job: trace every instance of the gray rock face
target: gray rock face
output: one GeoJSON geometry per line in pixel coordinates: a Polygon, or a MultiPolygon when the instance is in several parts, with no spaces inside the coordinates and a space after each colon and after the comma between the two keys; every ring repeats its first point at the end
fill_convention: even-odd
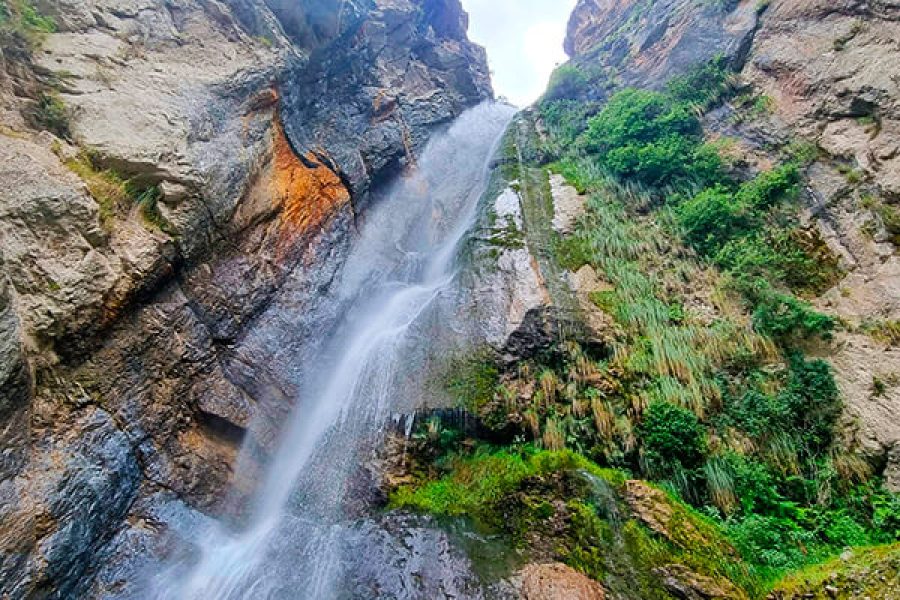
{"type": "Polygon", "coordinates": [[[222,510],[222,490],[230,483],[239,445],[249,434],[262,450],[272,441],[283,413],[293,404],[295,361],[316,360],[312,341],[329,328],[337,308],[318,305],[340,265],[369,191],[413,159],[431,131],[491,94],[483,51],[465,38],[466,17],[457,0],[276,1],[272,0],[64,0],[39,5],[55,19],[59,32],[47,36],[39,52],[5,51],[0,62],[0,427],[0,494],[4,499],[0,531],[0,593],[18,597],[79,597],[105,556],[104,545],[121,529],[116,545],[123,553],[143,551],[125,542],[147,531],[122,526],[132,504],[150,515],[145,501],[162,490],[189,505],[222,510]],[[31,129],[23,115],[36,111],[36,95],[52,73],[72,131],[70,141],[31,129]]]}
{"type": "Polygon", "coordinates": [[[465,18],[458,0],[447,2],[395,1],[377,0],[368,15],[354,20],[336,35],[336,41],[313,52],[310,62],[293,65],[286,76],[295,84],[286,88],[283,109],[287,132],[296,148],[327,148],[343,179],[355,196],[361,197],[372,183],[377,183],[413,162],[415,153],[426,141],[430,127],[451,121],[462,109],[492,95],[484,50],[468,42],[465,36],[465,18]],[[434,90],[447,90],[439,95],[434,90]]]}
{"type": "Polygon", "coordinates": [[[900,31],[900,6],[895,2],[869,2],[854,0],[786,0],[704,3],[685,0],[647,1],[580,0],[570,20],[566,47],[576,65],[592,79],[588,98],[601,100],[621,86],[660,89],[671,76],[721,53],[730,59],[748,93],[763,99],[769,108],[747,118],[734,118],[737,107],[726,104],[705,117],[705,128],[712,138],[734,141],[742,161],[756,170],[772,168],[774,151],[793,142],[807,142],[820,153],[808,170],[803,218],[820,236],[847,271],[845,278],[815,301],[816,307],[850,324],[848,330],[839,332],[827,353],[844,399],[846,446],[859,452],[884,472],[888,485],[900,490],[900,429],[893,415],[900,411],[900,389],[893,376],[900,368],[897,345],[873,338],[868,332],[900,319],[900,264],[896,255],[898,202],[900,198],[900,64],[897,60],[900,31]]]}
{"type": "MultiPolygon", "coordinates": [[[[603,73],[602,78],[625,85],[653,89],[661,87],[670,78],[718,56],[725,56],[737,67],[743,64],[758,24],[758,2],[754,0],[735,0],[713,3],[690,0],[579,0],[569,22],[565,47],[575,64],[597,73],[603,73]]],[[[599,85],[594,92],[602,91],[599,85]]]]}
{"type": "Polygon", "coordinates": [[[44,590],[40,597],[55,598],[79,597],[83,588],[83,578],[93,559],[125,516],[134,498],[140,479],[140,468],[125,435],[117,429],[107,413],[97,409],[89,409],[65,431],[48,433],[35,449],[37,458],[16,479],[4,481],[3,521],[5,529],[3,542],[5,547],[0,566],[4,592],[12,597],[31,597],[35,590],[44,590]]]}

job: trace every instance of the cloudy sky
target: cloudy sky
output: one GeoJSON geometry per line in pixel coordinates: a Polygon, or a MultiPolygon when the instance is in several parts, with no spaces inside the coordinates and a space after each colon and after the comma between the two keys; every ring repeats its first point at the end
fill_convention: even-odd
{"type": "Polygon", "coordinates": [[[495,90],[498,96],[503,95],[519,106],[528,105],[541,95],[555,66],[567,58],[562,48],[568,18],[577,0],[462,0],[463,5],[470,14],[470,38],[486,47],[492,71],[495,90]]]}

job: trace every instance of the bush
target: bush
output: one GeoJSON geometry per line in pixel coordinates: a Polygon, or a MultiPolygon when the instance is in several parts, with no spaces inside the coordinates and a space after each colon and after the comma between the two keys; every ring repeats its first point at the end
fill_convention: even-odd
{"type": "Polygon", "coordinates": [[[662,93],[632,89],[626,89],[614,95],[601,112],[589,122],[588,135],[589,149],[599,153],[604,153],[615,149],[657,142],[671,136],[699,138],[701,134],[700,124],[697,118],[685,107],[674,103],[662,93]]]}
{"type": "Polygon", "coordinates": [[[667,402],[654,402],[648,408],[639,429],[640,436],[647,458],[656,462],[669,465],[676,463],[688,468],[694,468],[702,461],[706,446],[705,431],[697,416],[691,411],[667,402]]]}
{"type": "Polygon", "coordinates": [[[540,109],[544,122],[551,133],[560,143],[566,146],[571,146],[581,134],[586,130],[588,115],[591,109],[589,105],[575,100],[558,100],[548,101],[541,102],[540,109]]]}
{"type": "Polygon", "coordinates": [[[695,68],[685,75],[673,78],[667,85],[667,90],[670,96],[681,102],[690,104],[701,110],[707,110],[721,101],[731,88],[729,82],[731,72],[724,57],[718,57],[705,64],[695,68]]]}
{"type": "Polygon", "coordinates": [[[755,329],[759,332],[770,336],[784,343],[788,342],[793,338],[807,339],[814,337],[819,337],[826,340],[831,338],[836,324],[832,317],[815,311],[810,304],[790,295],[770,290],[758,302],[753,313],[753,322],[755,329]]]}
{"type": "Polygon", "coordinates": [[[588,122],[588,129],[585,135],[585,146],[591,152],[596,153],[601,164],[615,176],[636,181],[652,187],[680,184],[706,183],[720,171],[721,164],[716,153],[701,143],[701,129],[699,121],[689,107],[661,93],[627,89],[614,95],[602,111],[588,122]]]}
{"type": "Polygon", "coordinates": [[[759,174],[758,176],[741,186],[737,194],[737,201],[758,210],[767,210],[783,199],[794,198],[799,190],[800,175],[796,165],[788,164],[759,174]]]}
{"type": "Polygon", "coordinates": [[[810,453],[825,451],[832,443],[834,432],[842,407],[839,392],[829,364],[819,359],[808,361],[797,352],[790,357],[790,375],[789,380],[780,400],[785,406],[793,421],[788,424],[789,429],[797,433],[810,453]]]}
{"type": "Polygon", "coordinates": [[[724,457],[732,476],[734,493],[739,502],[741,509],[741,514],[748,515],[756,513],[767,514],[774,514],[782,517],[789,516],[793,505],[787,505],[785,499],[778,490],[775,477],[767,465],[753,458],[733,453],[729,453],[724,457]]]}
{"type": "Polygon", "coordinates": [[[56,93],[41,93],[38,98],[34,109],[33,116],[34,123],[40,128],[44,129],[53,133],[59,137],[65,139],[71,139],[71,132],[68,113],[64,104],[56,93]]]}
{"type": "Polygon", "coordinates": [[[556,100],[573,99],[579,96],[589,85],[589,79],[585,73],[575,65],[567,63],[560,66],[552,73],[547,90],[542,99],[547,102],[551,102],[556,100]]]}
{"type": "Polygon", "coordinates": [[[806,548],[816,541],[813,534],[800,528],[794,521],[771,516],[752,515],[744,519],[730,524],[728,531],[735,544],[746,559],[760,565],[774,569],[782,569],[799,568],[809,561],[806,554],[806,548]]]}
{"type": "Polygon", "coordinates": [[[745,234],[755,226],[755,218],[747,204],[737,200],[722,185],[706,189],[678,206],[675,211],[676,219],[683,231],[686,241],[701,253],[708,256],[714,254],[735,237],[745,234]]]}

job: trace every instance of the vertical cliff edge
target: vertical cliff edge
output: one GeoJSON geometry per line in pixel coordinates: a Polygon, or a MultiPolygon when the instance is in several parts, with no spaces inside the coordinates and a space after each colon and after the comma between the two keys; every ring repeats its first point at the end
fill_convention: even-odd
{"type": "Polygon", "coordinates": [[[309,333],[329,325],[315,301],[335,273],[373,190],[411,164],[431,133],[492,94],[484,51],[466,39],[467,17],[458,0],[300,0],[290,3],[265,0],[41,0],[0,2],[0,330],[0,596],[84,598],[115,534],[154,527],[144,516],[157,493],[206,510],[218,505],[249,427],[259,447],[270,441],[276,420],[293,402],[290,361],[313,356],[309,333]]]}

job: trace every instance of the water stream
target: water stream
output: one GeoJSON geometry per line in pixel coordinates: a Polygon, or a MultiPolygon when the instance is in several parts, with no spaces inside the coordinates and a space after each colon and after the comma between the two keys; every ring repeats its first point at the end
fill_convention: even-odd
{"type": "Polygon", "coordinates": [[[245,523],[237,530],[222,523],[198,538],[199,557],[191,566],[179,565],[159,575],[154,583],[153,597],[164,599],[309,598],[319,600],[346,597],[341,587],[348,567],[341,557],[349,536],[356,535],[342,509],[360,445],[377,437],[396,409],[423,392],[417,351],[429,344],[429,328],[423,326],[441,296],[453,292],[458,273],[457,256],[462,241],[475,220],[478,202],[485,190],[491,157],[514,111],[510,107],[488,103],[466,112],[445,132],[435,137],[425,149],[414,172],[396,183],[385,199],[373,207],[361,228],[357,241],[328,299],[347,307],[315,364],[301,366],[301,397],[284,429],[245,523]]]}

